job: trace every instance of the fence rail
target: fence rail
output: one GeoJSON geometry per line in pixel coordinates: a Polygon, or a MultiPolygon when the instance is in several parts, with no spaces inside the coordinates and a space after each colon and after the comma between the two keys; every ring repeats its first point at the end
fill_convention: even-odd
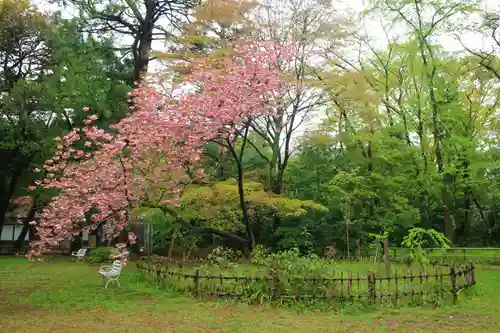
{"type": "Polygon", "coordinates": [[[267,275],[255,276],[229,276],[210,274],[204,274],[198,269],[191,274],[187,274],[173,265],[169,265],[162,262],[141,259],[137,264],[139,270],[147,276],[169,287],[181,292],[187,292],[201,297],[206,296],[245,298],[249,300],[260,302],[266,299],[290,299],[301,300],[312,299],[335,300],[343,304],[364,301],[370,304],[398,303],[417,303],[430,299],[451,297],[453,303],[457,301],[459,291],[466,289],[476,284],[475,275],[475,268],[473,264],[442,266],[433,268],[432,271],[402,274],[396,273],[392,276],[378,276],[374,273],[368,273],[364,275],[348,273],[341,273],[339,277],[287,277],[285,273],[270,268],[267,275]]]}
{"type": "MultiPolygon", "coordinates": [[[[500,248],[424,248],[423,250],[431,261],[453,263],[466,263],[470,262],[496,265],[500,263],[500,248]]],[[[393,247],[389,249],[389,258],[393,261],[405,261],[409,256],[412,250],[406,248],[393,247]]]]}

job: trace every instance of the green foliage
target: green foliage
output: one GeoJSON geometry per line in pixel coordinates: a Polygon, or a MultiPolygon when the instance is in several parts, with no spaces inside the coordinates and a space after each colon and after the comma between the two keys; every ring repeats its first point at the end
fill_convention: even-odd
{"type": "MultiPolygon", "coordinates": [[[[391,0],[373,0],[362,18],[374,15],[402,25],[409,31],[401,38],[395,38],[379,49],[358,29],[351,31],[346,41],[361,45],[357,61],[348,61],[340,52],[325,70],[303,78],[302,84],[322,88],[326,103],[310,106],[327,110],[327,118],[311,135],[283,137],[290,121],[303,122],[310,110],[292,98],[290,108],[297,104],[305,113],[285,117],[253,119],[246,143],[239,134],[233,143],[236,153],[244,152],[237,164],[231,153],[216,142],[206,143],[202,163],[207,175],[203,182],[188,184],[181,197],[180,216],[193,226],[212,228],[241,236],[247,233],[236,180],[238,165],[243,169],[244,199],[256,241],[276,251],[298,248],[302,254],[323,253],[325,247],[334,245],[343,255],[347,249],[346,220],[349,216],[350,249],[356,249],[358,239],[363,251],[373,242],[373,236],[389,232],[393,244],[408,243],[419,257],[421,252],[408,233],[417,230],[442,230],[454,245],[500,245],[500,195],[498,161],[500,157],[498,109],[500,92],[498,84],[499,58],[473,49],[466,55],[448,52],[443,45],[433,44],[445,31],[454,31],[458,36],[468,28],[460,26],[478,10],[478,1],[442,0],[421,1],[391,0]],[[285,146],[289,139],[298,144],[291,151],[285,146]]],[[[109,28],[99,13],[136,16],[135,1],[109,4],[76,0],[70,2],[81,10],[83,16],[67,20],[58,15],[43,14],[28,1],[7,0],[0,3],[0,59],[6,66],[0,66],[0,159],[6,163],[0,166],[0,215],[17,207],[8,203],[12,197],[28,194],[25,187],[38,177],[29,170],[40,166],[54,148],[54,137],[81,123],[86,115],[81,109],[84,105],[99,115],[98,124],[106,128],[127,113],[126,92],[130,90],[133,67],[129,60],[120,59],[115,52],[115,39],[83,33],[96,25],[105,30],[109,28]],[[23,64],[16,67],[9,65],[22,60],[23,64]]],[[[177,247],[190,248],[222,240],[216,237],[202,237],[159,210],[141,209],[136,213],[154,226],[154,247],[167,248],[174,233],[177,247]]],[[[225,3],[224,8],[199,7],[196,16],[198,20],[174,41],[183,44],[194,42],[217,59],[228,50],[211,48],[226,38],[201,36],[213,18],[206,10],[210,8],[233,24],[225,3]]],[[[498,22],[496,13],[491,13],[470,29],[486,33],[495,48],[493,30],[498,22]]],[[[174,45],[169,59],[206,56],[174,45]]],[[[34,196],[49,198],[56,192],[37,189],[34,196]]],[[[147,189],[153,198],[156,189],[147,189]]]]}
{"type": "Polygon", "coordinates": [[[243,257],[241,252],[236,250],[219,246],[212,250],[212,252],[208,255],[207,259],[209,263],[215,264],[222,268],[228,268],[234,266],[234,263],[241,259],[243,257]]]}
{"type": "MultiPolygon", "coordinates": [[[[238,188],[235,180],[226,180],[214,184],[210,186],[200,185],[190,185],[186,187],[181,198],[182,206],[182,215],[187,220],[195,220],[204,221],[205,225],[215,228],[232,231],[243,231],[242,215],[239,198],[238,188]]],[[[245,199],[251,208],[251,214],[257,219],[259,215],[269,212],[278,216],[287,217],[293,217],[304,216],[310,211],[326,211],[327,208],[310,200],[300,200],[277,195],[264,191],[264,186],[259,182],[246,181],[244,184],[244,191],[245,199]]]]}
{"type": "Polygon", "coordinates": [[[63,119],[69,118],[72,122],[80,124],[88,115],[81,111],[83,106],[88,107],[99,116],[99,122],[101,126],[111,122],[115,122],[126,114],[128,107],[126,103],[126,93],[130,90],[132,69],[120,61],[113,51],[113,46],[110,40],[100,41],[91,37],[85,37],[80,31],[85,27],[84,22],[76,20],[69,20],[57,19],[56,26],[47,37],[49,46],[54,50],[51,55],[54,65],[53,74],[44,81],[46,89],[45,95],[52,107],[60,111],[63,119]]]}
{"type": "MultiPolygon", "coordinates": [[[[0,30],[0,69],[0,158],[5,161],[0,168],[0,231],[2,226],[6,212],[15,207],[9,205],[11,198],[31,194],[25,190],[44,173],[31,173],[32,168],[40,168],[48,157],[52,155],[55,145],[54,137],[63,135],[74,126],[79,126],[88,114],[82,111],[82,107],[88,107],[99,116],[98,123],[105,129],[110,122],[115,122],[125,115],[128,109],[126,102],[126,93],[130,89],[124,77],[130,76],[130,71],[115,54],[112,43],[91,38],[82,32],[86,28],[85,22],[74,19],[66,20],[56,14],[52,15],[43,13],[28,1],[13,2],[9,0],[0,4],[1,25],[8,24],[0,30]]],[[[55,195],[57,191],[37,189],[35,196],[50,197],[55,195]]],[[[41,203],[38,208],[44,208],[41,203]]]]}
{"type": "Polygon", "coordinates": [[[368,236],[374,238],[375,243],[376,242],[379,242],[384,240],[388,238],[389,236],[388,232],[384,232],[380,234],[371,234],[373,233],[368,234],[368,236]]]}
{"type": "Polygon", "coordinates": [[[433,229],[412,228],[408,231],[408,235],[403,238],[402,245],[411,249],[414,249],[418,247],[423,247],[429,244],[429,241],[432,241],[434,246],[445,248],[450,248],[451,242],[443,234],[433,229]]]}
{"type": "Polygon", "coordinates": [[[331,261],[319,258],[317,255],[312,255],[305,257],[301,255],[298,248],[295,247],[288,250],[273,253],[255,258],[254,257],[252,262],[263,267],[267,267],[280,275],[280,278],[286,279],[289,278],[297,278],[307,276],[324,277],[331,276],[335,276],[336,268],[335,264],[331,261]]]}
{"type": "Polygon", "coordinates": [[[110,258],[110,255],[114,252],[114,248],[112,247],[98,247],[96,248],[91,250],[90,256],[88,257],[87,262],[93,264],[109,262],[110,258]]]}
{"type": "Polygon", "coordinates": [[[439,247],[445,249],[450,247],[451,243],[443,234],[433,229],[412,228],[408,231],[408,235],[403,238],[402,245],[407,248],[411,249],[411,259],[416,261],[423,267],[427,267],[430,262],[425,253],[424,248],[427,245],[432,241],[434,246],[439,247]]]}

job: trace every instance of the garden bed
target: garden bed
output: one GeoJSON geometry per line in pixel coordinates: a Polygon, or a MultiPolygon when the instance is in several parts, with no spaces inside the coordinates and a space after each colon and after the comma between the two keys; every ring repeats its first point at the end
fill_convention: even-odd
{"type": "Polygon", "coordinates": [[[377,304],[420,304],[424,302],[440,302],[444,300],[456,300],[458,292],[472,287],[475,283],[475,269],[472,264],[460,265],[432,266],[422,271],[415,267],[398,264],[393,265],[390,276],[385,274],[383,265],[366,262],[337,262],[321,259],[301,258],[297,257],[279,261],[256,264],[224,262],[223,266],[219,263],[201,262],[186,264],[172,263],[163,259],[145,258],[138,262],[138,269],[149,279],[166,288],[200,297],[209,297],[236,298],[251,303],[261,303],[272,300],[287,301],[321,300],[342,305],[350,303],[377,304]]]}

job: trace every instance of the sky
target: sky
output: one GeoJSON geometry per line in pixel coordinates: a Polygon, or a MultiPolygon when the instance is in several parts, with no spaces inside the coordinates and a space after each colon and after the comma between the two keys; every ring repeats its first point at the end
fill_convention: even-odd
{"type": "MultiPolygon", "coordinates": [[[[384,30],[382,26],[378,20],[367,20],[364,25],[366,30],[374,43],[380,47],[384,47],[386,44],[386,40],[384,30]]],[[[337,0],[337,5],[340,11],[361,13],[364,10],[368,8],[368,1],[364,0],[337,0]]],[[[488,48],[489,44],[486,39],[481,37],[479,33],[468,32],[462,36],[464,44],[473,49],[481,49],[488,48]]],[[[446,51],[461,51],[463,48],[453,36],[441,36],[438,41],[446,51]]],[[[500,0],[482,0],[481,9],[488,11],[500,11],[500,0]]],[[[471,21],[480,19],[479,18],[478,14],[471,16],[471,21]]],[[[403,31],[400,26],[393,29],[400,33],[403,31]]]]}
{"type": "MultiPolygon", "coordinates": [[[[359,31],[366,33],[369,38],[371,45],[378,49],[382,49],[386,47],[388,41],[383,26],[389,24],[389,37],[400,36],[405,37],[405,29],[400,25],[393,25],[388,22],[380,23],[380,18],[374,19],[367,18],[359,23],[359,31]]],[[[342,15],[347,15],[358,14],[368,8],[368,1],[364,0],[333,0],[335,8],[342,15]]],[[[483,36],[480,33],[469,32],[461,34],[462,42],[471,49],[480,50],[491,50],[492,44],[483,36]]],[[[444,49],[445,51],[458,52],[464,51],[461,45],[453,35],[441,35],[436,40],[444,49]]],[[[307,130],[316,127],[321,121],[323,117],[324,111],[318,110],[315,116],[298,131],[302,133],[307,130]]],[[[489,11],[500,11],[500,0],[482,0],[481,9],[489,11]]],[[[153,72],[159,70],[161,71],[164,67],[159,61],[151,61],[148,71],[153,72]]],[[[55,5],[46,5],[46,0],[33,0],[37,3],[43,4],[41,8],[49,10],[56,10],[62,8],[55,5]]],[[[155,50],[160,51],[165,49],[163,42],[155,41],[153,47],[155,50]]],[[[470,16],[470,22],[460,22],[466,26],[474,21],[479,22],[480,17],[476,14],[470,16]]],[[[63,9],[64,16],[70,16],[76,13],[63,9]]],[[[130,40],[124,39],[120,42],[130,44],[130,40]]]]}
{"type": "MultiPolygon", "coordinates": [[[[379,21],[375,19],[366,19],[361,28],[367,33],[374,45],[380,48],[384,48],[387,44],[384,29],[379,21]]],[[[334,5],[340,14],[346,14],[359,13],[368,8],[368,0],[334,0],[334,5]]],[[[462,35],[462,39],[463,43],[472,49],[486,49],[491,48],[487,40],[478,33],[468,32],[462,35]]],[[[459,51],[463,50],[462,46],[457,41],[454,36],[440,36],[438,40],[445,50],[450,51],[459,51]]],[[[42,9],[53,10],[61,10],[65,16],[71,16],[77,13],[54,4],[47,4],[47,0],[34,0],[35,3],[40,4],[42,9]]],[[[500,0],[482,0],[481,8],[490,11],[500,11],[500,0]]],[[[165,49],[162,41],[155,41],[153,45],[154,49],[160,51],[165,49]]],[[[400,34],[405,31],[399,26],[395,26],[391,29],[393,34],[400,34]]],[[[162,67],[161,63],[157,62],[152,62],[151,71],[162,67]]],[[[126,38],[121,41],[130,45],[130,40],[126,38]]],[[[471,16],[471,20],[477,20],[478,16],[471,16]]]]}

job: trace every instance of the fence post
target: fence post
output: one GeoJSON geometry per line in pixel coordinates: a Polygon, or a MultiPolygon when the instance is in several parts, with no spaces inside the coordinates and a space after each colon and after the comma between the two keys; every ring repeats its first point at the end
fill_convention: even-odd
{"type": "Polygon", "coordinates": [[[369,298],[372,302],[374,305],[376,302],[376,277],[374,272],[370,272],[367,277],[368,285],[369,298]]]}
{"type": "Polygon", "coordinates": [[[385,263],[386,275],[388,278],[391,274],[390,263],[389,242],[388,238],[385,238],[384,241],[384,259],[385,263]]]}
{"type": "MultiPolygon", "coordinates": [[[[273,298],[275,299],[279,298],[280,294],[280,279],[277,273],[273,278],[273,285],[274,283],[273,290],[273,298]]],[[[313,288],[315,288],[315,282],[313,278],[313,288]]],[[[313,292],[314,294],[314,291],[313,292]]]]}
{"type": "Polygon", "coordinates": [[[161,279],[162,265],[160,264],[158,264],[156,268],[156,277],[158,281],[161,279]]]}
{"type": "Polygon", "coordinates": [[[399,299],[399,295],[398,278],[399,280],[398,275],[396,270],[394,273],[395,289],[395,304],[398,305],[399,299]]]}
{"type": "Polygon", "coordinates": [[[194,286],[194,291],[196,296],[199,296],[199,292],[200,290],[199,286],[200,280],[200,271],[197,269],[193,278],[194,286]]]}
{"type": "Polygon", "coordinates": [[[470,266],[471,281],[471,285],[475,285],[476,284],[475,273],[475,267],[471,261],[470,266]]]}
{"type": "Polygon", "coordinates": [[[452,286],[452,290],[451,290],[453,297],[453,303],[455,304],[457,301],[458,296],[457,295],[456,275],[455,265],[453,263],[450,268],[450,277],[452,286]]]}

